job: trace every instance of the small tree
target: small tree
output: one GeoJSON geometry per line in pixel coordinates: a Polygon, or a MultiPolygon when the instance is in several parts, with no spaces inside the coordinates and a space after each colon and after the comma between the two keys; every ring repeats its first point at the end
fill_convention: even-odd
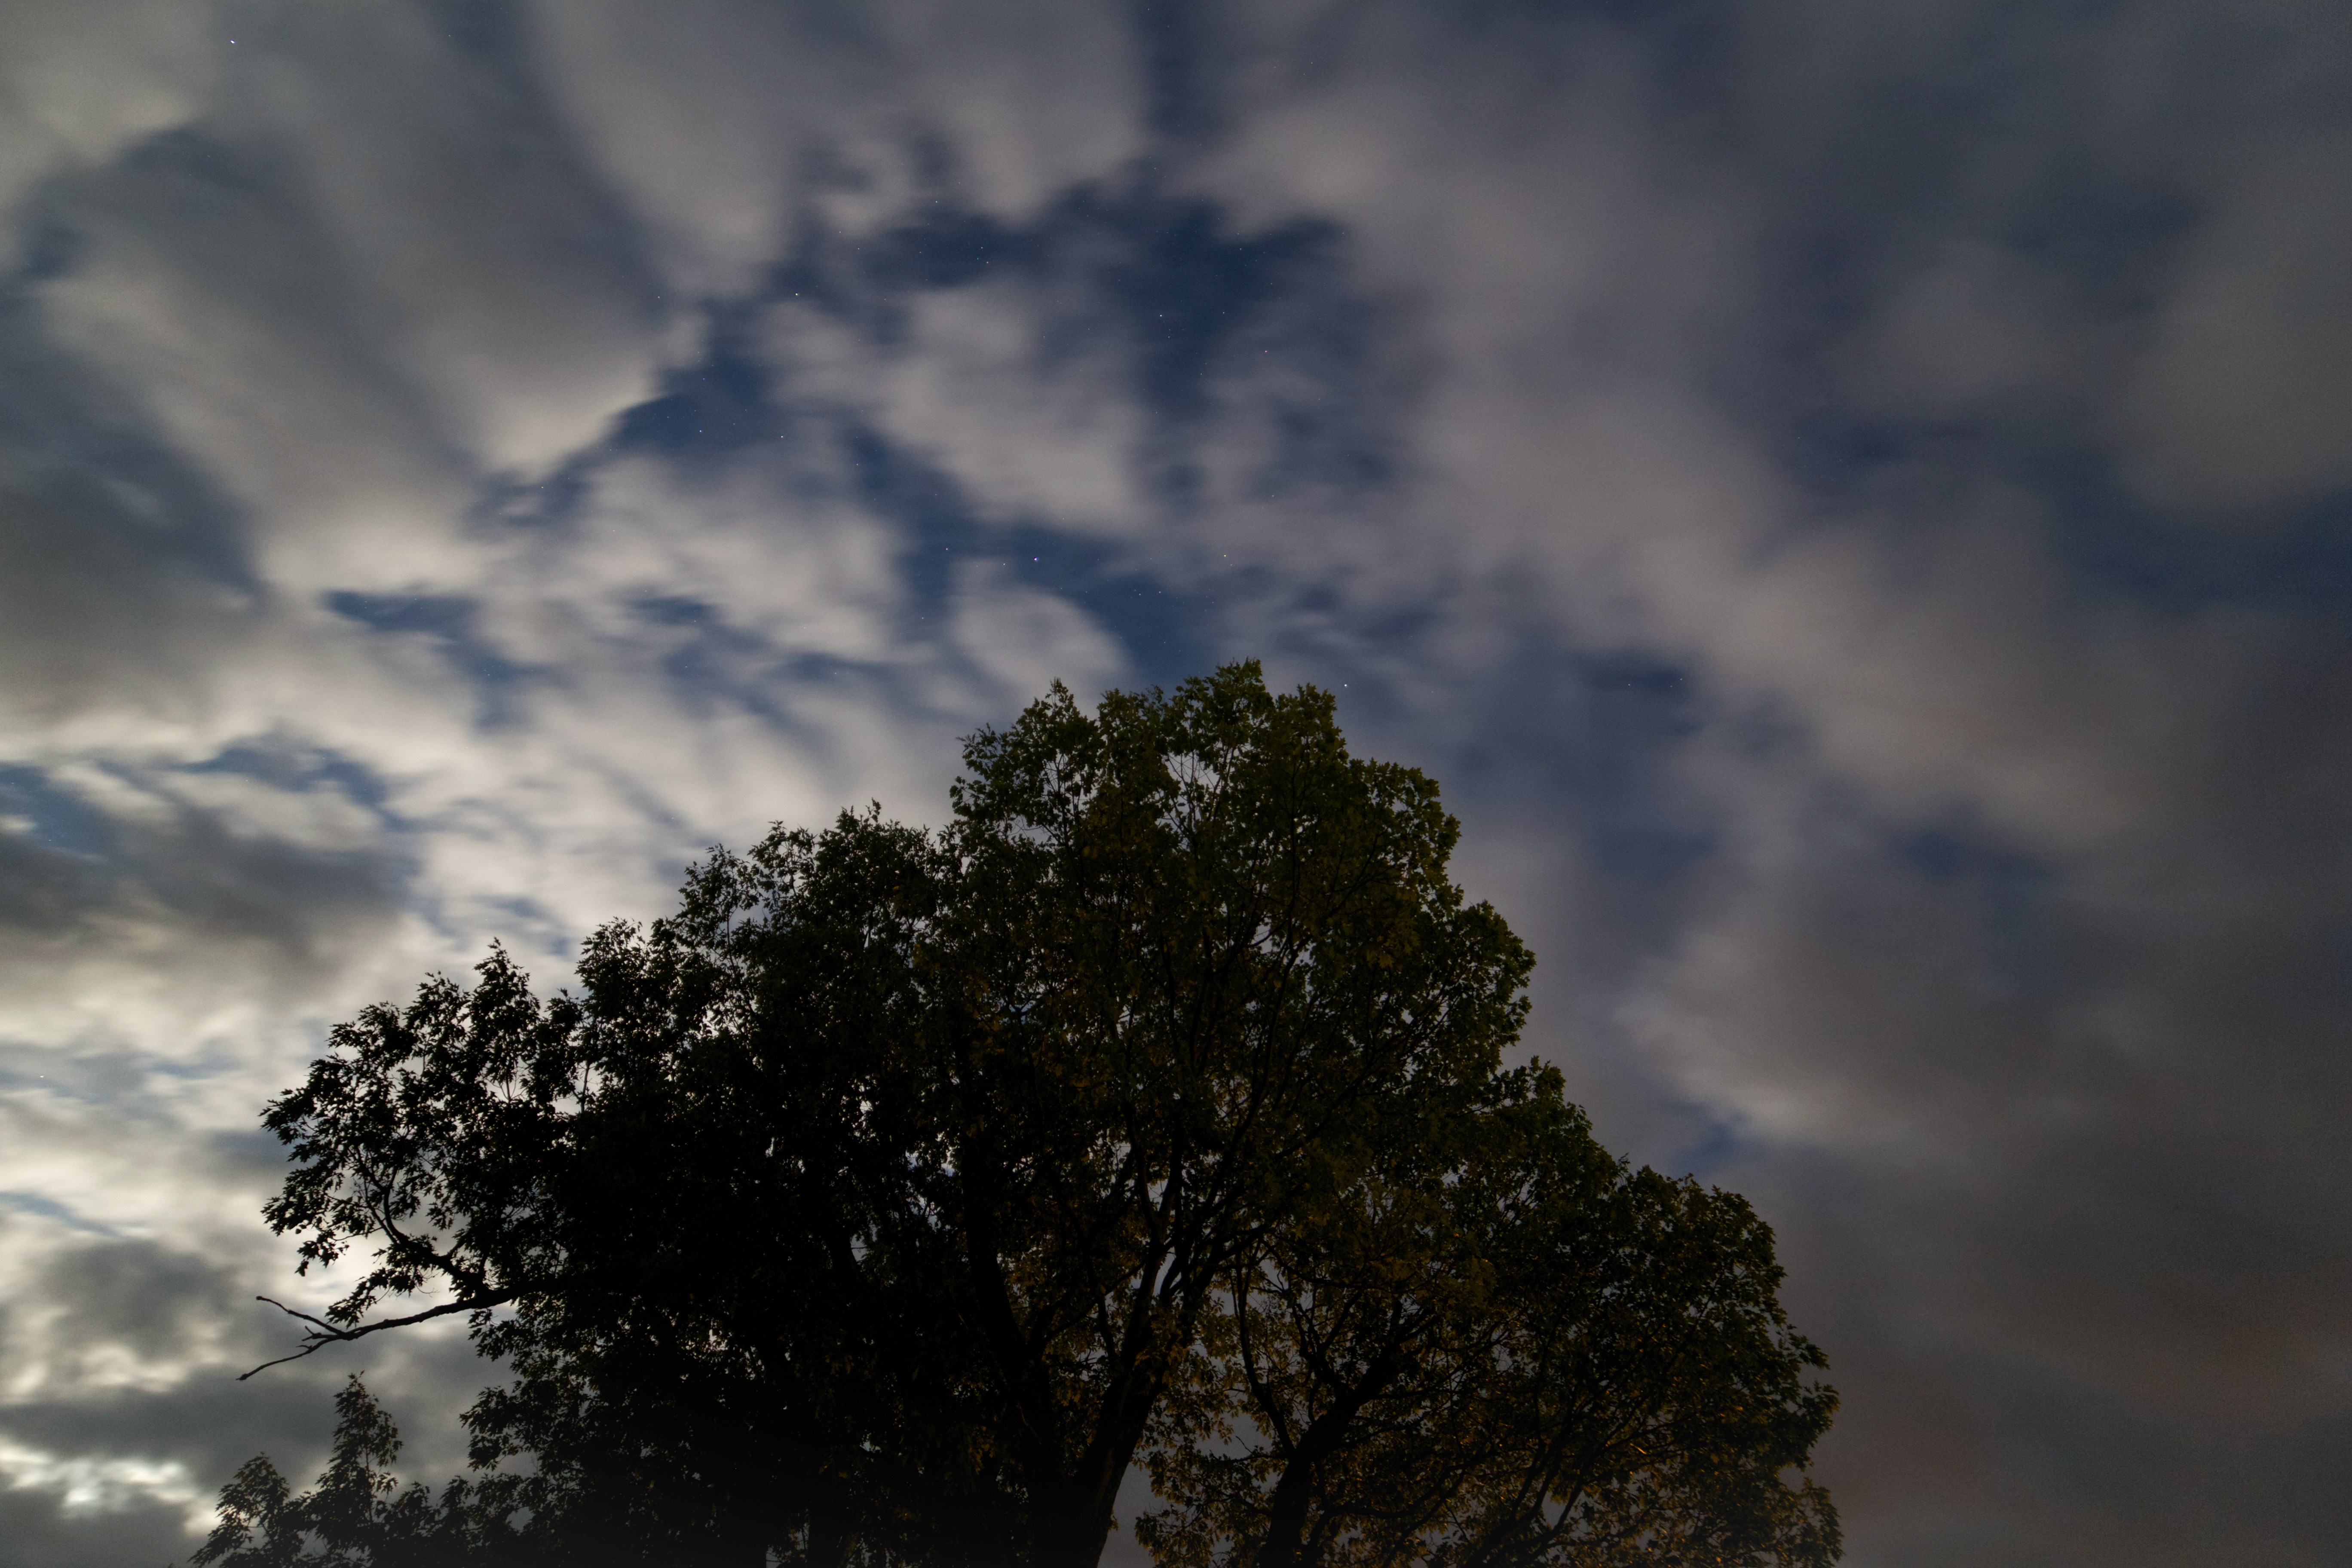
{"type": "Polygon", "coordinates": [[[519,1568],[525,1560],[520,1543],[496,1506],[486,1508],[465,1479],[451,1481],[437,1500],[420,1484],[402,1490],[387,1469],[402,1447],[396,1430],[355,1375],[335,1400],[338,1418],[328,1468],[313,1489],[297,1496],[266,1456],[248,1462],[221,1493],[218,1527],[192,1560],[196,1568],[295,1568],[301,1563],[373,1568],[519,1568]]]}
{"type": "Polygon", "coordinates": [[[407,1009],[365,1012],[267,1117],[297,1164],[267,1217],[301,1237],[305,1268],[366,1247],[371,1266],[296,1353],[457,1312],[513,1375],[467,1413],[478,1464],[535,1460],[470,1514],[586,1563],[978,1563],[1091,1568],[1129,1467],[1147,1454],[1169,1510],[1145,1527],[1156,1551],[1175,1562],[1618,1562],[1639,1542],[1698,1561],[1826,1563],[1835,1538],[1825,1498],[1780,1482],[1826,1425],[1831,1400],[1801,1376],[1821,1360],[1779,1317],[1769,1235],[1738,1200],[1625,1171],[1599,1152],[1551,1074],[1500,1067],[1524,1016],[1528,955],[1489,906],[1468,903],[1445,874],[1457,829],[1422,773],[1348,755],[1325,693],[1269,694],[1250,664],[1086,712],[1059,687],[1007,731],[973,737],[948,827],[930,834],[857,815],[697,867],[673,917],[602,930],[583,950],[580,994],[541,1002],[501,951],[468,991],[436,977],[407,1009]],[[372,1318],[385,1299],[439,1290],[436,1304],[372,1318]]]}

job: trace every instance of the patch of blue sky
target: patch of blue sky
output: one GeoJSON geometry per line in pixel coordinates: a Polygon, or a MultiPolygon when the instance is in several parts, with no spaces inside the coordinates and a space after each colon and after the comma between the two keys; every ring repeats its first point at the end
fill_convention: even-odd
{"type": "Polygon", "coordinates": [[[1958,901],[1975,923],[1980,983],[1995,994],[2011,995],[2053,989],[2063,977],[2064,947],[2052,900],[2063,883],[2058,868],[2047,860],[2018,851],[1966,822],[1899,827],[1885,837],[1884,849],[1895,861],[1936,888],[1941,899],[1958,901]]]}
{"type": "Polygon", "coordinates": [[[127,416],[120,401],[48,340],[35,291],[46,279],[39,268],[70,270],[79,247],[64,236],[26,260],[16,276],[0,280],[0,452],[8,456],[11,488],[75,520],[74,552],[98,570],[127,570],[133,556],[148,570],[158,562],[239,592],[257,592],[260,585],[247,556],[239,510],[214,482],[152,432],[127,416]]]}
{"type": "MultiPolygon", "coordinates": [[[[1145,417],[1142,487],[1164,521],[1178,521],[1202,504],[1195,448],[1219,371],[1218,357],[1242,331],[1262,336],[1314,389],[1275,415],[1273,447],[1250,500],[1370,492],[1393,479],[1393,434],[1364,390],[1382,384],[1370,369],[1381,321],[1349,280],[1343,234],[1328,224],[1297,222],[1265,233],[1241,233],[1213,204],[1165,193],[1144,168],[1116,186],[1076,186],[1019,227],[971,208],[957,198],[951,167],[933,170],[936,193],[911,222],[853,241],[808,221],[798,246],[753,297],[713,308],[697,361],[669,373],[658,395],[621,414],[601,451],[548,485],[554,493],[492,497],[485,510],[548,519],[577,501],[585,475],[612,454],[643,453],[694,469],[761,447],[807,458],[808,485],[846,484],[849,500],[897,525],[914,637],[946,625],[963,566],[982,562],[1085,610],[1118,640],[1143,679],[1169,682],[1213,663],[1225,584],[1169,579],[1135,546],[1077,534],[1041,519],[984,514],[950,475],[844,408],[811,408],[796,402],[790,364],[774,365],[751,345],[751,327],[764,303],[793,298],[845,321],[885,353],[914,299],[1014,271],[1050,280],[1079,300],[1066,331],[1116,335],[1132,369],[1135,398],[1145,417]]],[[[707,676],[751,652],[734,647],[680,650],[678,672],[707,676]]],[[[652,613],[686,624],[677,608],[652,613]]],[[[442,635],[459,635],[454,612],[442,635]]]]}
{"type": "Polygon", "coordinates": [[[559,678],[560,674],[517,664],[499,654],[478,631],[478,603],[469,596],[440,595],[391,595],[333,590],[323,596],[324,605],[334,613],[381,635],[420,637],[438,644],[452,669],[471,682],[478,698],[477,723],[484,729],[499,729],[517,721],[515,700],[526,683],[559,678]]]}
{"type": "Polygon", "coordinates": [[[552,530],[572,521],[591,497],[595,475],[609,460],[609,452],[602,445],[569,457],[548,472],[529,474],[493,473],[483,478],[465,517],[466,524],[478,533],[488,534],[505,530],[552,530]]]}
{"type": "MultiPolygon", "coordinates": [[[[1143,566],[1130,545],[1086,537],[1047,524],[983,516],[951,474],[847,414],[817,419],[780,408],[771,395],[770,374],[720,330],[698,363],[672,374],[662,395],[626,412],[618,424],[613,449],[646,451],[688,465],[761,441],[833,443],[857,506],[895,524],[902,544],[898,564],[910,598],[908,633],[919,639],[942,632],[954,612],[961,567],[997,566],[1016,583],[1055,595],[1087,611],[1120,642],[1147,679],[1173,680],[1199,669],[1211,656],[1207,630],[1215,621],[1213,600],[1181,590],[1143,566]]],[[[668,657],[672,673],[692,681],[736,668],[762,651],[755,640],[724,627],[706,604],[652,595],[633,607],[651,624],[696,631],[698,638],[668,657]]],[[[832,662],[794,659],[794,674],[840,674],[832,662]]],[[[459,619],[445,611],[438,630],[452,636],[459,619]]]]}
{"type": "Polygon", "coordinates": [[[0,1204],[16,1211],[54,1221],[74,1230],[112,1240],[125,1239],[122,1232],[83,1216],[67,1205],[47,1195],[28,1191],[0,1191],[0,1204]]]}
{"type": "MultiPolygon", "coordinates": [[[[525,895],[481,899],[474,908],[505,917],[497,926],[498,940],[526,953],[560,960],[567,964],[578,956],[581,935],[539,900],[525,895]]],[[[667,819],[671,826],[683,826],[671,819],[667,819]]]]}
{"type": "MultiPolygon", "coordinates": [[[[634,600],[628,607],[642,623],[678,635],[659,663],[677,700],[692,711],[721,702],[761,718],[782,732],[796,734],[818,746],[822,737],[803,730],[795,713],[794,698],[814,687],[870,679],[875,673],[869,667],[830,654],[778,649],[759,635],[730,624],[714,606],[689,597],[655,595],[634,600]]],[[[658,818],[673,827],[688,826],[663,811],[658,818]]]]}
{"type": "Polygon", "coordinates": [[[360,887],[373,884],[415,891],[423,860],[410,836],[417,825],[396,809],[392,790],[375,770],[341,752],[312,746],[275,746],[264,740],[234,745],[204,761],[176,766],[172,772],[189,774],[226,774],[247,778],[278,790],[299,794],[328,787],[370,814],[384,832],[376,843],[339,850],[308,849],[302,859],[325,875],[349,874],[360,887]]]}
{"type": "Polygon", "coordinates": [[[1256,234],[1234,233],[1225,212],[1205,200],[1170,197],[1146,184],[1120,191],[1079,190],[1051,220],[1078,239],[1106,234],[1118,242],[1097,265],[1102,297],[1120,310],[1138,344],[1138,386],[1148,406],[1165,420],[1181,421],[1206,411],[1215,356],[1237,335],[1278,310],[1301,314],[1283,344],[1294,358],[1308,353],[1341,361],[1363,354],[1375,322],[1369,306],[1348,290],[1344,232],[1332,223],[1301,219],[1256,234]]]}
{"type": "Polygon", "coordinates": [[[1612,883],[1614,907],[1629,913],[1650,908],[1657,915],[1719,847],[1719,835],[1704,804],[1675,784],[1671,771],[1684,746],[1711,719],[1707,701],[1685,667],[1637,650],[1589,651],[1553,646],[1503,669],[1489,693],[1496,721],[1478,724],[1448,763],[1448,784],[1548,797],[1580,837],[1586,868],[1612,883]]]}
{"type": "Polygon", "coordinates": [[[529,53],[528,22],[521,8],[507,0],[421,0],[415,7],[455,50],[520,93],[532,89],[535,79],[529,53]]]}
{"type": "Polygon", "coordinates": [[[768,285],[767,299],[793,298],[859,323],[887,345],[904,300],[1016,272],[1067,287],[1088,306],[1067,323],[1071,334],[1118,333],[1132,351],[1137,394],[1162,421],[1184,419],[1203,410],[1215,356],[1239,333],[1281,315],[1288,321],[1285,348],[1342,359],[1364,353],[1385,321],[1349,278],[1345,232],[1327,220],[1295,219],[1267,230],[1243,232],[1216,203],[1170,191],[1146,163],[1118,182],[1073,186],[1019,227],[960,205],[951,191],[936,198],[915,220],[852,242],[813,223],[768,285]]]}
{"type": "Polygon", "coordinates": [[[226,773],[251,778],[284,791],[302,791],[328,785],[371,812],[389,826],[399,826],[402,821],[390,805],[390,793],[383,779],[373,769],[342,752],[310,746],[274,747],[257,741],[234,745],[204,761],[184,765],[176,771],[192,773],[226,773]]]}
{"type": "Polygon", "coordinates": [[[1041,273],[1052,266],[1058,229],[1067,221],[1059,210],[1050,211],[1035,225],[1020,228],[959,204],[952,195],[935,196],[911,221],[887,229],[858,243],[835,249],[818,230],[804,242],[800,254],[779,268],[770,289],[776,298],[790,295],[837,308],[852,302],[958,288],[1012,271],[1041,273]]]}
{"type": "Polygon", "coordinates": [[[45,770],[19,765],[0,765],[0,816],[13,831],[21,831],[49,849],[78,857],[99,858],[110,854],[115,847],[115,830],[106,816],[73,792],[58,786],[45,770]]]}
{"type": "Polygon", "coordinates": [[[705,335],[702,353],[696,362],[667,373],[659,394],[625,410],[617,420],[607,447],[616,453],[648,451],[679,461],[709,458],[792,436],[793,424],[772,398],[771,373],[743,342],[743,310],[738,308],[716,312],[705,335]]]}
{"type": "Polygon", "coordinates": [[[1666,1107],[1688,1131],[1684,1141],[1663,1158],[1664,1174],[1675,1177],[1689,1175],[1703,1182],[1711,1181],[1762,1145],[1749,1136],[1741,1119],[1726,1114],[1721,1105],[1670,1099],[1666,1107]]]}
{"type": "MultiPolygon", "coordinates": [[[[855,418],[799,422],[750,395],[756,367],[707,363],[710,371],[684,373],[663,397],[632,410],[623,420],[620,442],[690,461],[713,447],[793,437],[839,443],[855,502],[896,525],[903,544],[898,565],[910,597],[911,634],[944,628],[955,607],[961,568],[979,563],[999,567],[1015,582],[1055,595],[1088,612],[1126,647],[1138,668],[1152,679],[1180,679],[1208,657],[1206,628],[1214,623],[1213,604],[1176,588],[1143,566],[1129,545],[1080,536],[1045,524],[983,517],[951,475],[855,418]]],[[[647,599],[636,607],[650,621],[674,627],[694,627],[741,656],[754,651],[692,601],[647,599]]],[[[707,648],[672,656],[680,668],[713,664],[707,648]]]]}
{"type": "Polygon", "coordinates": [[[2336,492],[2287,510],[2257,527],[2215,528],[2161,512],[2134,496],[2104,463],[2085,459],[2067,465],[2048,482],[2056,501],[2049,537],[2053,555],[2079,592],[2122,595],[2179,615],[2228,605],[2275,612],[2352,632],[2352,491],[2336,492]]]}

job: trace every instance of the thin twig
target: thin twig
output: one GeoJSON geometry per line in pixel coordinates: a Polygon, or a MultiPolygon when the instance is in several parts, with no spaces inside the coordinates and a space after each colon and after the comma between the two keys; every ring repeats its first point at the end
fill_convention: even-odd
{"type": "Polygon", "coordinates": [[[349,1342],[382,1330],[406,1326],[457,1313],[484,1310],[516,1300],[522,1291],[510,1289],[442,1305],[407,1315],[349,1328],[340,1328],[322,1319],[263,1295],[255,1298],[313,1326],[306,1331],[303,1348],[291,1354],[264,1363],[238,1376],[242,1382],[270,1367],[303,1358],[331,1343],[349,1342]]]}

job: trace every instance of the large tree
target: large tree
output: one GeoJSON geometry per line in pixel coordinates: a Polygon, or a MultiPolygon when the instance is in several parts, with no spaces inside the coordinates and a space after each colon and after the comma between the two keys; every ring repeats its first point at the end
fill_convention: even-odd
{"type": "MultiPolygon", "coordinates": [[[[936,1563],[1091,1568],[1130,1467],[1146,1460],[1167,1508],[1141,1529],[1171,1563],[1829,1562],[1836,1532],[1825,1498],[1781,1481],[1827,1424],[1831,1397],[1804,1380],[1820,1358],[1780,1317],[1769,1235],[1737,1199],[1625,1170],[1599,1151],[1550,1072],[1505,1068],[1532,961],[1491,907],[1468,903],[1446,874],[1457,828],[1421,773],[1349,756],[1325,693],[1271,694],[1247,664],[1163,693],[1111,694],[1089,715],[1061,688],[1007,729],[973,737],[947,826],[927,833],[863,814],[703,862],[670,918],[600,931],[583,951],[578,992],[544,1001],[501,951],[468,989],[437,977],[405,1009],[371,1008],[267,1115],[296,1165],[267,1217],[320,1266],[361,1248],[367,1267],[299,1352],[456,1313],[510,1373],[466,1415],[486,1481],[406,1516],[471,1552],[648,1563],[936,1563]]],[[[301,1512],[253,1470],[210,1555],[228,1564],[276,1561],[301,1512]]]]}

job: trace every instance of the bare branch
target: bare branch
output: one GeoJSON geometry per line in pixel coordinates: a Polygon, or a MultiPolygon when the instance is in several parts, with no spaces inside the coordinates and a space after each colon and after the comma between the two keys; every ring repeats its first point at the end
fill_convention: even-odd
{"type": "Polygon", "coordinates": [[[240,1382],[271,1367],[301,1359],[331,1344],[352,1342],[379,1331],[410,1325],[458,1313],[484,1310],[513,1301],[523,1292],[509,1289],[437,1306],[415,1313],[349,1328],[340,1328],[326,1321],[263,1295],[255,1298],[313,1326],[306,1331],[302,1348],[290,1355],[265,1363],[238,1376],[240,1382]]]}

